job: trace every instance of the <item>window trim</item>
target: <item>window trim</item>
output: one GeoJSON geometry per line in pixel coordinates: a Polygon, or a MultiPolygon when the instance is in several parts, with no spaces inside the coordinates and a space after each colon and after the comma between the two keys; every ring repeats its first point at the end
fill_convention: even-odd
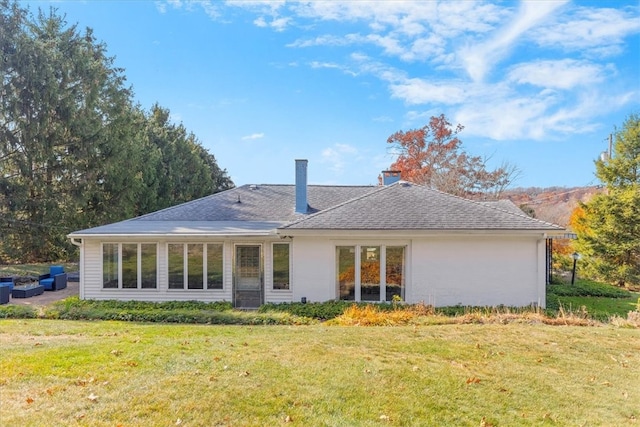
{"type": "Polygon", "coordinates": [[[102,283],[101,290],[106,291],[116,290],[149,291],[157,291],[159,287],[159,246],[158,242],[150,242],[146,241],[140,242],[109,242],[103,241],[101,244],[101,281],[102,283]],[[123,245],[136,245],[136,287],[123,287],[123,245]],[[105,245],[115,245],[118,251],[117,262],[117,287],[108,288],[104,286],[104,265],[105,245]],[[153,245],[155,248],[155,287],[142,287],[142,245],[153,245]]]}

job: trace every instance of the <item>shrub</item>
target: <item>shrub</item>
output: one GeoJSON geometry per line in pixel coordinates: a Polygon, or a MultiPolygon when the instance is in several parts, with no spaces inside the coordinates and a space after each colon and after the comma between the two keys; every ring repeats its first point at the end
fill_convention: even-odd
{"type": "Polygon", "coordinates": [[[580,280],[573,285],[567,284],[552,284],[547,287],[547,294],[550,296],[585,296],[596,297],[619,298],[626,298],[632,295],[629,291],[610,285],[588,280],[580,280]]]}
{"type": "Polygon", "coordinates": [[[7,305],[5,306],[0,306],[0,318],[36,318],[37,314],[36,310],[32,307],[28,306],[16,305],[7,305]]]}

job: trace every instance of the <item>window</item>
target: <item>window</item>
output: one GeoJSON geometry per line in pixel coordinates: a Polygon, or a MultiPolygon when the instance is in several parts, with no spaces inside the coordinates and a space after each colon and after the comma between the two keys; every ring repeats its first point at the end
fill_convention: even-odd
{"type": "Polygon", "coordinates": [[[274,243],[272,247],[273,255],[273,290],[290,290],[290,245],[287,243],[274,243]]]}
{"type": "Polygon", "coordinates": [[[168,285],[169,289],[184,289],[184,244],[168,244],[168,278],[169,282],[168,285]]]}
{"type": "Polygon", "coordinates": [[[386,296],[385,301],[393,301],[393,297],[398,297],[402,300],[404,300],[404,282],[405,248],[401,246],[390,247],[386,247],[386,280],[385,280],[386,296]]]}
{"type": "Polygon", "coordinates": [[[361,245],[336,247],[337,292],[339,300],[364,301],[392,301],[394,297],[404,299],[405,246],[361,245]]]}
{"type": "Polygon", "coordinates": [[[102,245],[103,289],[155,289],[157,286],[157,244],[126,243],[105,243],[102,245]]]}
{"type": "Polygon", "coordinates": [[[360,252],[361,256],[360,265],[361,301],[380,301],[380,246],[362,246],[360,252]]]}
{"type": "Polygon", "coordinates": [[[103,288],[108,289],[118,288],[118,263],[119,255],[118,244],[109,244],[105,243],[103,246],[103,288]]]}
{"type": "Polygon", "coordinates": [[[168,245],[168,267],[169,289],[179,289],[200,290],[207,289],[223,289],[223,244],[194,244],[172,243],[168,245]]]}
{"type": "Polygon", "coordinates": [[[341,300],[355,300],[355,246],[340,246],[336,248],[337,275],[339,298],[341,300]]]}
{"type": "Polygon", "coordinates": [[[202,244],[187,244],[187,267],[188,289],[204,289],[204,279],[203,275],[204,267],[204,249],[202,244]]]}
{"type": "Polygon", "coordinates": [[[207,289],[223,289],[223,248],[222,244],[207,244],[207,289]]]}

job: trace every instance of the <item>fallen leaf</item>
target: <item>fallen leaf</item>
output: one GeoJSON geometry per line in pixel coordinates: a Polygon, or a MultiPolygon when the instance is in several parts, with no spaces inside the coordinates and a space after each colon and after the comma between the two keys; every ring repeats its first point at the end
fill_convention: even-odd
{"type": "Polygon", "coordinates": [[[33,403],[34,401],[34,399],[30,397],[27,397],[26,399],[26,403],[29,404],[33,403]]]}
{"type": "Polygon", "coordinates": [[[119,356],[123,353],[121,352],[123,351],[115,349],[110,352],[110,354],[111,354],[115,356],[119,356]]]}
{"type": "Polygon", "coordinates": [[[482,417],[481,421],[480,422],[480,427],[493,427],[494,425],[486,420],[486,417],[482,417]]]}
{"type": "Polygon", "coordinates": [[[36,346],[42,346],[42,343],[38,342],[37,342],[33,345],[36,346]]]}
{"type": "Polygon", "coordinates": [[[477,384],[481,382],[481,380],[479,378],[475,377],[470,377],[472,378],[468,378],[466,381],[467,384],[477,384]]]}
{"type": "Polygon", "coordinates": [[[89,400],[93,402],[97,401],[98,397],[98,396],[93,393],[92,393],[87,397],[88,399],[89,400]]]}
{"type": "Polygon", "coordinates": [[[244,371],[240,373],[239,376],[244,377],[248,376],[251,374],[247,371],[244,371]]]}

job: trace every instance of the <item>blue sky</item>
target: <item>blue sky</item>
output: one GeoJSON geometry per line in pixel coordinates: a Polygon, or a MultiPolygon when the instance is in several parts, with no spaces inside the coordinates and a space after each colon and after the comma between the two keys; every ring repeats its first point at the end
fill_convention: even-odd
{"type": "Polygon", "coordinates": [[[134,90],[136,100],[146,111],[156,102],[170,110],[174,121],[183,123],[216,158],[238,186],[251,183],[294,183],[294,158],[308,158],[310,184],[377,184],[377,175],[394,161],[386,138],[396,131],[423,127],[432,115],[445,114],[452,123],[466,127],[460,135],[467,152],[489,158],[492,168],[506,161],[522,171],[513,187],[578,186],[596,184],[593,161],[608,147],[607,137],[632,113],[640,113],[640,6],[638,1],[398,1],[168,1],[23,1],[32,11],[53,6],[72,24],[92,28],[97,39],[105,43],[134,90]]]}

